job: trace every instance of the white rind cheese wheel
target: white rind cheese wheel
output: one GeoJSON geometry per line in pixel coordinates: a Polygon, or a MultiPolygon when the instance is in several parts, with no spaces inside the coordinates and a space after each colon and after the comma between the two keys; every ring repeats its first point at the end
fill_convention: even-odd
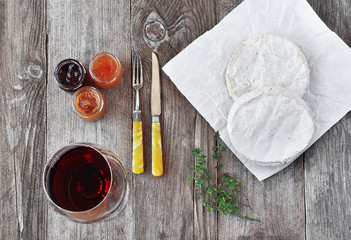
{"type": "Polygon", "coordinates": [[[228,117],[228,130],[231,141],[236,151],[244,156],[249,160],[263,164],[276,165],[285,164],[296,158],[299,154],[303,152],[310,142],[314,132],[314,124],[307,105],[300,97],[281,88],[266,87],[260,90],[254,90],[242,96],[233,104],[228,117]]]}
{"type": "Polygon", "coordinates": [[[281,36],[269,34],[254,36],[247,40],[238,47],[232,56],[228,63],[226,71],[226,81],[228,90],[231,97],[235,100],[242,95],[253,90],[268,86],[277,86],[286,88],[291,91],[296,93],[302,97],[305,93],[309,82],[309,72],[308,64],[304,55],[300,49],[291,41],[281,36]]]}

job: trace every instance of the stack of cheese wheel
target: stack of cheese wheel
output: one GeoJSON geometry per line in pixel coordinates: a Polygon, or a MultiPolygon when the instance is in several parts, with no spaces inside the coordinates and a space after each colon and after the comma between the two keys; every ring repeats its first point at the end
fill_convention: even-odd
{"type": "Polygon", "coordinates": [[[305,57],[301,50],[291,41],[280,36],[268,34],[253,37],[247,40],[238,47],[228,63],[226,71],[226,81],[229,93],[233,99],[234,103],[229,113],[227,127],[231,141],[236,151],[247,159],[256,163],[273,165],[289,163],[305,150],[310,142],[314,131],[314,123],[308,107],[303,98],[309,84],[309,68],[305,57]]]}

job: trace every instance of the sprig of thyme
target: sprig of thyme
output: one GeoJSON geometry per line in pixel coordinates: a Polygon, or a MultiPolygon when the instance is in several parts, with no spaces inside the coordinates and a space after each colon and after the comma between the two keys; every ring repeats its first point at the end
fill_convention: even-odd
{"type": "MultiPolygon", "coordinates": [[[[201,202],[204,207],[209,210],[216,210],[223,214],[232,214],[249,221],[260,221],[259,218],[253,218],[243,214],[241,211],[241,206],[252,208],[248,205],[242,204],[239,199],[239,194],[242,194],[240,187],[241,186],[239,182],[227,173],[223,173],[220,177],[222,183],[212,184],[212,178],[209,170],[207,167],[206,155],[204,155],[202,150],[199,147],[192,150],[195,162],[194,167],[189,167],[189,171],[195,172],[194,176],[188,177],[189,181],[190,182],[194,181],[194,186],[198,193],[198,197],[202,198],[201,202]]],[[[219,133],[215,131],[215,140],[216,144],[211,148],[215,153],[211,156],[215,159],[218,160],[220,156],[220,152],[226,152],[226,147],[219,142],[219,133]]],[[[217,165],[215,168],[219,170],[223,165],[217,161],[217,165]]],[[[244,200],[247,200],[246,196],[244,200]]]]}
{"type": "Polygon", "coordinates": [[[212,147],[212,149],[214,152],[215,153],[211,156],[215,159],[218,160],[219,158],[219,154],[220,150],[222,152],[226,152],[226,147],[219,142],[219,138],[220,136],[218,131],[216,131],[214,135],[215,142],[215,146],[212,147]]]}

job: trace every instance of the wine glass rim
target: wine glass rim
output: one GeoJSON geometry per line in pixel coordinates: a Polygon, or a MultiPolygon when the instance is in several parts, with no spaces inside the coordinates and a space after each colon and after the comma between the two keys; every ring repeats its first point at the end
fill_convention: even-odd
{"type": "Polygon", "coordinates": [[[52,156],[45,166],[42,179],[43,181],[43,185],[45,194],[49,200],[55,207],[64,212],[68,213],[77,214],[77,213],[82,214],[92,211],[99,207],[99,206],[103,204],[103,203],[111,193],[111,191],[113,180],[113,176],[112,169],[110,164],[106,158],[101,152],[101,151],[93,146],[91,145],[98,145],[94,143],[82,142],[76,142],[62,147],[52,155],[52,156]],[[77,147],[85,147],[90,148],[96,151],[103,157],[109,168],[111,177],[111,183],[109,187],[109,189],[106,195],[101,202],[100,202],[95,206],[94,207],[87,210],[81,211],[73,211],[65,209],[60,206],[52,200],[49,194],[47,189],[47,185],[45,181],[47,180],[46,175],[47,177],[47,172],[49,167],[56,163],[59,159],[58,157],[55,163],[53,162],[55,157],[55,156],[59,157],[62,156],[69,151],[74,149],[77,147]],[[69,149],[64,151],[63,150],[68,147],[69,149]]]}

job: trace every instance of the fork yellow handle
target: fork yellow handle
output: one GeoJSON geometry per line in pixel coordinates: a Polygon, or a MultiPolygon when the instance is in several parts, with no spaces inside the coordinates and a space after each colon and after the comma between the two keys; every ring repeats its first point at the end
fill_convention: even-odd
{"type": "Polygon", "coordinates": [[[142,121],[133,121],[133,148],[132,167],[132,172],[136,174],[139,174],[144,172],[144,168],[143,151],[142,129],[142,121]]]}
{"type": "Polygon", "coordinates": [[[162,145],[161,134],[160,123],[158,122],[153,122],[152,125],[152,172],[153,176],[157,177],[163,175],[163,169],[162,150],[162,145]]]}

